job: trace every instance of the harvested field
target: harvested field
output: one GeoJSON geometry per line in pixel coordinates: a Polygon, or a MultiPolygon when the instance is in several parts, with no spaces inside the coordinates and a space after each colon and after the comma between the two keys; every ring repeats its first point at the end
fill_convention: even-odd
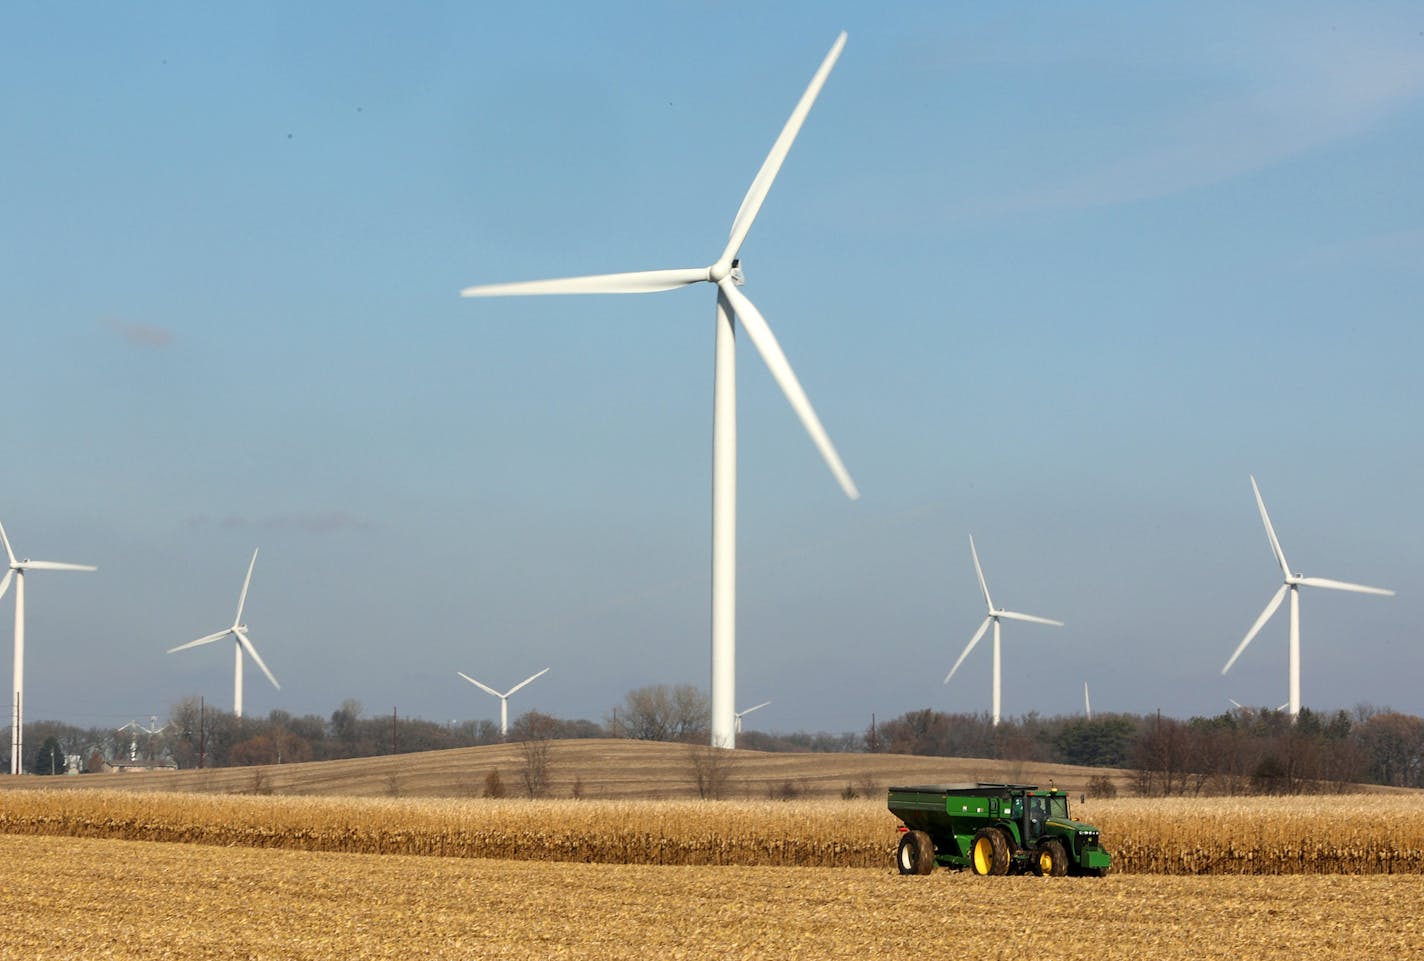
{"type": "MultiPolygon", "coordinates": [[[[897,822],[880,800],[770,802],[453,800],[185,795],[87,791],[0,791],[0,833],[161,841],[325,852],[629,864],[774,866],[879,868],[891,864],[897,822]]],[[[1074,813],[1101,828],[1117,873],[1182,874],[1424,874],[1424,794],[1283,798],[1089,801],[1074,813]]]]}
{"type": "Polygon", "coordinates": [[[118,841],[0,835],[0,860],[7,866],[0,889],[0,957],[58,961],[98,958],[273,961],[391,959],[746,958],[858,959],[905,956],[952,946],[954,956],[986,958],[1122,959],[1397,958],[1417,956],[1424,931],[1424,876],[1182,877],[1115,876],[1104,879],[983,878],[940,872],[928,877],[899,877],[887,869],[845,869],[613,866],[316,853],[118,841]]]}

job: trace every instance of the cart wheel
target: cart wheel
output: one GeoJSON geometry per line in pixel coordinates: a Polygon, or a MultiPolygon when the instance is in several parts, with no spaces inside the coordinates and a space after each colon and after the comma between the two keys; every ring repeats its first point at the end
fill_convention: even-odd
{"type": "Polygon", "coordinates": [[[897,867],[901,875],[915,874],[920,875],[931,874],[935,867],[935,857],[933,841],[927,833],[920,831],[908,831],[902,836],[897,853],[897,867]]]}

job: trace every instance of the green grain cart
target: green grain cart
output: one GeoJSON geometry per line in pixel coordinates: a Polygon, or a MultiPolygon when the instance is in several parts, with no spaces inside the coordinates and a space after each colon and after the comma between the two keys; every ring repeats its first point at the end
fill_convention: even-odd
{"type": "Polygon", "coordinates": [[[961,785],[890,787],[888,795],[888,809],[903,822],[896,861],[900,874],[929,874],[938,865],[958,869],[968,867],[979,875],[1000,875],[1029,871],[1039,875],[1058,876],[1072,874],[1102,877],[1109,872],[1110,856],[1101,846],[1098,828],[1069,818],[1067,792],[1028,785],[978,783],[961,785]]]}

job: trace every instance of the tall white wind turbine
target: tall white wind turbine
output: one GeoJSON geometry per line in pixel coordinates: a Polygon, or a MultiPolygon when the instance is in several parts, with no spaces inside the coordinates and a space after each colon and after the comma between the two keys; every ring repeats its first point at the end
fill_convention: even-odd
{"type": "Polygon", "coordinates": [[[0,598],[5,594],[13,580],[15,584],[15,619],[11,727],[11,774],[20,774],[22,770],[23,744],[23,701],[25,622],[24,591],[26,572],[34,570],[92,572],[98,570],[96,566],[16,558],[2,524],[0,524],[0,536],[8,561],[8,568],[0,584],[0,598]]]}
{"type": "Polygon", "coordinates": [[[508,727],[508,698],[523,687],[547,672],[550,668],[545,668],[517,684],[506,692],[502,693],[461,672],[457,671],[458,675],[474,685],[500,700],[501,721],[500,726],[501,737],[506,736],[508,727]]]}
{"type": "Polygon", "coordinates": [[[739,288],[744,282],[737,255],[806,117],[843,48],[847,35],[842,31],[821,64],[754,179],[732,223],[729,240],[714,263],[706,267],[621,273],[468,287],[460,292],[465,297],[553,294],[651,293],[704,282],[716,285],[713,435],[711,669],[712,713],[711,743],[716,747],[735,747],[736,394],[734,344],[737,318],[846,495],[854,500],[860,496],[766,320],[739,288]]]}
{"type": "Polygon", "coordinates": [[[1063,627],[1063,622],[1034,615],[1020,613],[994,608],[982,570],[973,539],[970,535],[971,550],[978,579],[988,610],[988,614],[944,679],[946,685],[968,655],[992,624],[993,632],[992,722],[995,727],[1000,723],[1001,685],[1000,619],[1008,619],[1063,627]]]}
{"type": "Polygon", "coordinates": [[[773,702],[767,701],[735,713],[734,720],[735,732],[739,734],[742,732],[742,720],[744,716],[769,705],[773,702]]]}
{"type": "Polygon", "coordinates": [[[1225,675],[1250,642],[1279,608],[1287,593],[1290,597],[1289,650],[1289,686],[1287,707],[1293,720],[1298,715],[1301,707],[1300,688],[1299,586],[1307,586],[1378,595],[1393,596],[1395,591],[1322,578],[1305,576],[1291,571],[1270,520],[1254,476],[1250,476],[1251,485],[1273,554],[1282,571],[1284,581],[1221,670],[1225,675]]]}
{"type": "Polygon", "coordinates": [[[263,661],[248,637],[246,625],[242,623],[242,615],[258,551],[255,549],[245,578],[233,624],[221,631],[213,633],[170,649],[166,653],[172,653],[220,640],[230,635],[235,639],[234,693],[234,716],[242,717],[243,681],[243,651],[247,653],[279,691],[281,686],[263,661]]]}

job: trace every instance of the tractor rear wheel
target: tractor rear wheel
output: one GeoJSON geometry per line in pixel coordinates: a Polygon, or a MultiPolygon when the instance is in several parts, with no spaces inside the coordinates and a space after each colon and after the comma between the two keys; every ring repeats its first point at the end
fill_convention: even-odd
{"type": "Polygon", "coordinates": [[[1035,854],[1033,862],[1034,873],[1040,876],[1051,876],[1058,877],[1065,876],[1068,872],[1069,862],[1066,850],[1062,842],[1056,839],[1049,839],[1040,846],[1035,854]]]}
{"type": "Polygon", "coordinates": [[[1008,843],[1003,833],[996,828],[986,827],[980,829],[974,836],[971,847],[971,867],[975,874],[1000,876],[1007,873],[1010,859],[1008,843]]]}
{"type": "Polygon", "coordinates": [[[901,875],[926,875],[932,873],[935,867],[935,855],[933,841],[925,831],[907,831],[901,838],[897,855],[897,867],[901,875]]]}

